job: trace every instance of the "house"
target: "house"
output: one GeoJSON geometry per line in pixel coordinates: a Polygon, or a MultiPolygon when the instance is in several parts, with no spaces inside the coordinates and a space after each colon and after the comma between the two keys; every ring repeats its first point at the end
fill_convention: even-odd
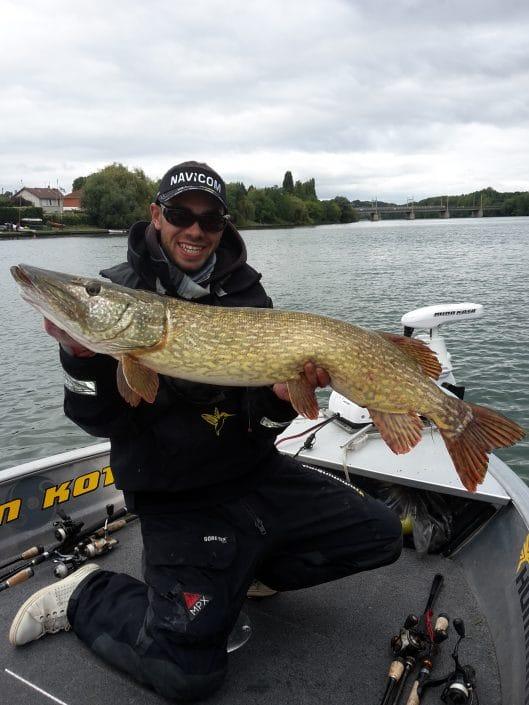
{"type": "Polygon", "coordinates": [[[61,191],[55,188],[34,188],[24,187],[13,195],[12,199],[15,203],[18,198],[24,199],[37,207],[41,207],[45,213],[51,213],[62,212],[64,204],[64,197],[61,191]]]}
{"type": "Polygon", "coordinates": [[[81,189],[77,189],[68,194],[64,195],[64,202],[63,206],[65,211],[74,211],[81,210],[81,203],[82,191],[81,189]]]}

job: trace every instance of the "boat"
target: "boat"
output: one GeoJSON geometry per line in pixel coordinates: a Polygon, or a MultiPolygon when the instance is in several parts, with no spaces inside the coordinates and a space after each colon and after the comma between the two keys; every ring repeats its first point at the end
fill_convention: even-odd
{"type": "MultiPolygon", "coordinates": [[[[278,439],[278,449],[303,463],[383,499],[402,515],[406,544],[401,558],[395,564],[306,590],[288,592],[260,600],[248,600],[239,622],[236,647],[230,655],[230,672],[226,683],[209,701],[219,705],[273,702],[278,705],[380,703],[391,684],[387,669],[396,656],[394,649],[415,624],[408,615],[424,615],[431,586],[437,584],[434,614],[448,615],[448,639],[436,647],[432,679],[449,676],[449,682],[423,692],[421,703],[438,703],[443,692],[455,702],[488,705],[524,705],[529,697],[529,488],[498,456],[491,455],[486,479],[472,495],[462,487],[437,429],[426,425],[421,442],[408,454],[395,456],[382,440],[365,411],[333,392],[316,422],[297,417],[278,439]],[[459,638],[458,664],[473,667],[475,682],[460,682],[453,652],[459,638]]],[[[0,563],[34,545],[50,546],[79,522],[100,527],[124,513],[123,497],[115,487],[109,460],[109,443],[103,442],[16,466],[0,472],[0,563]]],[[[146,705],[164,702],[162,698],[104,664],[71,634],[58,634],[17,649],[7,643],[7,631],[19,606],[31,593],[73,568],[67,555],[34,566],[34,576],[1,592],[0,628],[4,637],[0,686],[5,702],[59,703],[85,705],[121,702],[146,705]]],[[[449,393],[461,396],[440,326],[482,316],[480,304],[431,305],[405,314],[402,319],[405,334],[421,337],[438,355],[443,370],[438,383],[449,393]]],[[[105,537],[108,545],[96,559],[102,567],[141,577],[141,547],[138,522],[130,521],[105,537]]],[[[403,687],[401,703],[405,703],[417,672],[413,671],[403,687]]]]}

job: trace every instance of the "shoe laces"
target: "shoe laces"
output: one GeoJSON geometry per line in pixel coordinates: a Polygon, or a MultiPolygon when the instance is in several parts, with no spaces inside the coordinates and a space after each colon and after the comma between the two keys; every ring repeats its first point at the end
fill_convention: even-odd
{"type": "Polygon", "coordinates": [[[41,614],[39,619],[45,632],[50,633],[56,633],[63,630],[68,631],[72,628],[68,621],[65,608],[61,610],[41,614]]]}

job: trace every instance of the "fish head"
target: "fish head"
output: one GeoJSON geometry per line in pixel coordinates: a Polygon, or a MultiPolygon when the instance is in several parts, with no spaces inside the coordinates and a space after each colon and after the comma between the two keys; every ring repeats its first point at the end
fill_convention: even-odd
{"type": "Polygon", "coordinates": [[[131,289],[103,280],[57,272],[21,264],[10,268],[11,274],[21,289],[22,297],[47,318],[81,344],[95,352],[116,355],[153,347],[163,340],[165,332],[166,310],[161,297],[151,292],[131,289]]]}

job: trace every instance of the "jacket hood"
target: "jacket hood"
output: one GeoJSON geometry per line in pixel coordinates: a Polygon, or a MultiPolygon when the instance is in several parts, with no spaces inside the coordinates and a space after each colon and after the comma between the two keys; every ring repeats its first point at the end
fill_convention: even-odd
{"type": "MultiPolygon", "coordinates": [[[[157,278],[170,296],[179,296],[172,283],[183,275],[182,271],[170,262],[164,263],[159,260],[153,261],[149,248],[146,234],[151,223],[144,221],[139,221],[129,228],[127,262],[100,271],[101,275],[116,283],[133,288],[142,288],[157,292],[157,278]]],[[[205,295],[196,301],[206,303],[215,303],[220,295],[241,293],[251,290],[259,283],[262,276],[246,263],[247,254],[246,247],[242,238],[234,226],[230,222],[224,232],[219,246],[216,252],[216,260],[214,269],[208,280],[200,283],[209,286],[210,294],[205,289],[205,295]]],[[[245,305],[266,306],[271,305],[263,291],[263,295],[268,302],[261,302],[261,295],[245,305]]],[[[244,305],[238,303],[230,305],[244,305]]]]}
{"type": "MultiPolygon", "coordinates": [[[[232,224],[228,223],[225,229],[216,253],[217,259],[213,273],[205,283],[210,285],[226,279],[230,274],[243,266],[247,259],[247,252],[245,244],[239,233],[232,224]]],[[[155,270],[146,240],[146,232],[150,224],[146,221],[139,221],[132,226],[129,232],[128,242],[127,261],[136,274],[148,284],[149,288],[155,288],[157,276],[160,276],[160,265],[158,261],[155,270]]],[[[171,281],[170,268],[179,269],[172,263],[168,262],[165,266],[167,270],[166,276],[161,276],[162,283],[171,281]]],[[[168,286],[168,291],[172,288],[168,286]]]]}

